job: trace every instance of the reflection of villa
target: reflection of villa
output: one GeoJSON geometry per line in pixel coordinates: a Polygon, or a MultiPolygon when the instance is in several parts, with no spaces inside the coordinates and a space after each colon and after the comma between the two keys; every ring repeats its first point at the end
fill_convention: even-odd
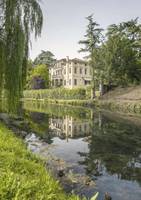
{"type": "Polygon", "coordinates": [[[86,61],[75,58],[70,60],[68,56],[66,59],[62,59],[57,61],[54,66],[50,68],[49,72],[52,85],[52,86],[56,87],[59,86],[64,86],[65,88],[69,88],[71,89],[75,87],[78,87],[90,85],[92,79],[90,67],[86,61]]]}
{"type": "Polygon", "coordinates": [[[73,118],[69,116],[65,116],[64,118],[55,118],[50,119],[50,129],[53,130],[53,131],[56,135],[60,137],[65,136],[66,138],[69,137],[73,138],[77,137],[88,136],[91,131],[91,129],[90,122],[86,120],[85,121],[81,121],[73,118]]]}

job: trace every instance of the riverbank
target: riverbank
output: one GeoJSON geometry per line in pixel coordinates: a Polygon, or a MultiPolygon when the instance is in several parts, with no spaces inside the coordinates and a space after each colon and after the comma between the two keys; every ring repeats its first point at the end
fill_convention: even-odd
{"type": "Polygon", "coordinates": [[[17,138],[16,137],[13,132],[8,129],[2,124],[0,122],[0,155],[1,159],[0,166],[1,173],[0,178],[0,199],[19,199],[28,200],[33,199],[40,200],[42,199],[47,200],[51,199],[52,200],[80,200],[77,196],[72,195],[70,196],[66,195],[60,187],[57,181],[55,181],[45,167],[45,163],[39,158],[26,149],[26,147],[23,143],[21,139],[17,138]]]}
{"type": "Polygon", "coordinates": [[[105,94],[98,102],[100,107],[106,109],[116,112],[124,113],[134,115],[140,115],[141,113],[141,86],[130,86],[132,87],[121,88],[119,87],[114,90],[111,91],[105,94]]]}
{"type": "Polygon", "coordinates": [[[85,107],[108,110],[119,113],[123,113],[129,115],[140,115],[141,113],[141,101],[123,100],[107,99],[108,100],[104,99],[88,100],[83,100],[75,99],[70,100],[56,99],[58,100],[50,99],[37,99],[27,98],[22,100],[25,102],[33,102],[38,103],[36,102],[47,104],[52,104],[70,106],[85,107]]]}
{"type": "MultiPolygon", "coordinates": [[[[131,115],[140,115],[141,111],[141,86],[131,86],[133,87],[121,88],[117,88],[112,91],[106,93],[103,97],[99,98],[99,96],[97,93],[97,97],[95,100],[91,100],[90,97],[90,92],[84,91],[82,89],[76,90],[70,93],[67,91],[70,95],[66,95],[69,97],[67,99],[65,93],[64,95],[64,100],[62,95],[66,91],[61,89],[59,94],[56,99],[54,98],[49,98],[50,96],[48,98],[48,90],[25,91],[24,93],[24,97],[23,101],[36,101],[43,102],[51,104],[65,105],[78,106],[88,107],[92,107],[109,110],[116,112],[123,113],[131,115]],[[77,92],[81,92],[78,95],[77,94],[76,96],[77,92]],[[77,98],[79,97],[77,96],[81,97],[83,98],[77,98]]],[[[54,89],[51,93],[49,89],[49,94],[53,95],[53,91],[57,92],[55,91],[58,89],[54,89]]]]}
{"type": "MultiPolygon", "coordinates": [[[[90,198],[92,191],[101,191],[98,199],[104,199],[104,193],[109,192],[112,199],[130,199],[140,199],[140,188],[136,185],[134,188],[134,184],[140,184],[140,165],[137,164],[140,153],[140,126],[141,122],[135,121],[126,120],[125,115],[119,117],[119,113],[115,119],[115,113],[107,113],[84,107],[57,105],[59,104],[52,105],[54,104],[49,105],[42,102],[36,101],[34,102],[27,102],[24,104],[24,108],[29,118],[34,124],[32,133],[36,132],[35,136],[40,137],[41,132],[46,133],[46,137],[42,137],[43,145],[39,145],[38,140],[35,140],[33,135],[29,136],[30,142],[29,146],[35,151],[39,152],[46,157],[50,151],[52,157],[54,156],[58,158],[54,160],[60,170],[60,167],[64,172],[65,176],[61,177],[62,182],[66,176],[74,182],[69,187],[78,194],[83,194],[90,198]],[[82,188],[77,182],[77,178],[81,182],[82,188]],[[97,172],[97,159],[100,166],[97,172]],[[50,144],[50,148],[46,148],[47,145],[50,144]],[[90,181],[93,180],[95,184],[93,188],[93,182],[90,181]],[[40,129],[36,128],[40,125],[40,129]],[[47,133],[51,133],[49,137],[47,133]],[[46,147],[44,142],[44,141],[46,141],[46,147]],[[132,162],[132,165],[128,164],[132,162]],[[126,195],[124,194],[126,189],[126,195]]],[[[68,189],[65,185],[65,190],[68,191],[68,189]]]]}
{"type": "Polygon", "coordinates": [[[95,100],[89,100],[73,99],[69,100],[61,99],[56,99],[58,100],[52,99],[37,99],[29,98],[25,98],[21,100],[24,102],[42,102],[48,104],[52,104],[65,105],[70,106],[68,105],[74,106],[78,106],[89,107],[93,107],[95,106],[97,101],[95,100]]]}

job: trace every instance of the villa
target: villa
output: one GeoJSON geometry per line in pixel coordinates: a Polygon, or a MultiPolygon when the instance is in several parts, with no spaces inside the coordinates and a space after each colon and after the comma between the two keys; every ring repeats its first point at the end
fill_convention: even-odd
{"type": "Polygon", "coordinates": [[[67,58],[66,58],[56,61],[56,63],[51,67],[49,71],[51,83],[52,87],[56,87],[63,86],[63,87],[71,89],[75,87],[81,87],[85,86],[90,85],[90,84],[92,80],[92,75],[90,67],[86,61],[77,58],[71,59],[70,60],[68,56],[67,58]]]}
{"type": "Polygon", "coordinates": [[[83,120],[83,122],[79,120],[69,116],[66,116],[62,118],[54,118],[50,119],[49,124],[50,124],[49,128],[51,129],[53,134],[61,138],[79,138],[90,135],[91,132],[92,134],[91,123],[89,120],[83,120]]]}

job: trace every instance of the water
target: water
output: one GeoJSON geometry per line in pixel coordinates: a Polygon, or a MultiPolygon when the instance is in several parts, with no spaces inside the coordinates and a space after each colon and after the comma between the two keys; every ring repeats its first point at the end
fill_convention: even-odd
{"type": "Polygon", "coordinates": [[[80,195],[84,195],[90,198],[96,191],[100,192],[98,200],[103,200],[105,192],[107,192],[111,195],[113,200],[141,200],[141,119],[137,120],[133,118],[126,119],[110,113],[95,111],[91,109],[81,108],[50,105],[29,102],[24,104],[25,112],[25,117],[28,121],[31,129],[30,133],[26,138],[27,145],[32,151],[46,158],[50,156],[59,163],[58,166],[62,167],[66,170],[67,174],[72,173],[74,174],[74,179],[77,177],[80,181],[74,183],[70,186],[70,190],[73,190],[80,195]]]}

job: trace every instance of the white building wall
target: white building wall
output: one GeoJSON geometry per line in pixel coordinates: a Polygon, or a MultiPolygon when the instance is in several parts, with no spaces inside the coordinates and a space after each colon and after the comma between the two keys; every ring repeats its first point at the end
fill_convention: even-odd
{"type": "Polygon", "coordinates": [[[51,70],[52,81],[56,79],[62,79],[63,85],[65,88],[69,88],[71,89],[77,87],[81,87],[86,86],[86,82],[87,83],[91,84],[90,83],[92,79],[92,77],[90,71],[90,66],[85,62],[78,59],[75,59],[69,60],[68,56],[66,60],[64,59],[60,61],[58,61],[52,69],[53,69],[53,73],[51,70]],[[57,71],[59,70],[61,71],[61,75],[60,72],[58,75],[57,71]],[[52,75],[53,74],[55,75],[52,75]]]}

